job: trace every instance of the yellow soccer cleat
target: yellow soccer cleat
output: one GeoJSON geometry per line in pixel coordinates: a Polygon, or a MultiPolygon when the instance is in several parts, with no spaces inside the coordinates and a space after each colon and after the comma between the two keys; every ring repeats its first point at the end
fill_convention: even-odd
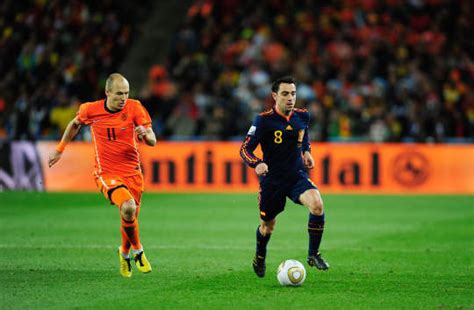
{"type": "Polygon", "coordinates": [[[136,265],[139,271],[143,273],[148,273],[152,271],[152,268],[143,251],[139,252],[141,253],[135,254],[134,259],[136,265]]]}
{"type": "Polygon", "coordinates": [[[127,277],[128,278],[132,276],[131,263],[130,258],[127,259],[123,257],[123,256],[121,252],[121,247],[119,247],[118,251],[120,266],[120,272],[123,277],[127,277]]]}

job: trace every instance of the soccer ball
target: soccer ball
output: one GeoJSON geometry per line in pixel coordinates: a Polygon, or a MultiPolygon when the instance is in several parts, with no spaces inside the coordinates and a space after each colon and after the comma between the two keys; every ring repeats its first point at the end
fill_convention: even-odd
{"type": "Polygon", "coordinates": [[[279,265],[277,273],[277,278],[279,282],[282,286],[298,286],[302,285],[305,280],[306,276],[306,271],[302,263],[296,260],[290,259],[284,261],[279,265]]]}

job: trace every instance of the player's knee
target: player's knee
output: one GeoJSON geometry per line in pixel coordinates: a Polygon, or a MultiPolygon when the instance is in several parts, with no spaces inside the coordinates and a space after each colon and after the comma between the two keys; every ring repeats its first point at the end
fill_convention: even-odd
{"type": "Polygon", "coordinates": [[[274,229],[275,223],[274,221],[270,222],[262,222],[261,227],[261,232],[264,236],[268,235],[272,233],[274,229]]]}
{"type": "Polygon", "coordinates": [[[313,189],[307,191],[300,196],[300,199],[301,203],[305,205],[309,210],[311,214],[321,216],[324,212],[323,202],[321,197],[319,191],[313,189]]]}
{"type": "Polygon", "coordinates": [[[273,231],[273,227],[267,226],[263,227],[262,228],[262,235],[266,236],[272,233],[273,231]]]}
{"type": "Polygon", "coordinates": [[[131,199],[122,203],[120,210],[121,212],[122,218],[126,220],[127,221],[133,221],[135,217],[137,207],[133,199],[131,199]]]}
{"type": "Polygon", "coordinates": [[[322,199],[318,196],[315,196],[314,199],[312,199],[310,204],[309,207],[311,213],[318,216],[323,214],[324,212],[324,208],[322,199]]]}

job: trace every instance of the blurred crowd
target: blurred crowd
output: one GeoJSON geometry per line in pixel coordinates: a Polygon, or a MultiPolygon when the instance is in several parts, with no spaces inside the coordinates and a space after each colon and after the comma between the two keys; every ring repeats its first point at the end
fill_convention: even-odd
{"type": "MultiPolygon", "coordinates": [[[[342,0],[336,1],[280,0],[196,0],[187,12],[186,18],[172,36],[166,61],[149,69],[149,83],[142,88],[139,97],[152,115],[155,131],[162,140],[240,140],[246,133],[256,114],[272,106],[270,87],[272,80],[284,75],[293,75],[297,81],[297,105],[311,112],[310,138],[314,141],[435,142],[472,141],[474,129],[474,42],[472,38],[474,15],[473,2],[458,0],[342,0]]],[[[0,124],[5,136],[18,139],[57,138],[65,125],[59,122],[72,118],[79,102],[103,97],[103,82],[108,74],[117,70],[136,27],[118,6],[119,0],[86,5],[81,1],[34,1],[34,7],[24,8],[15,2],[8,0],[0,5],[0,112],[0,124]],[[19,129],[24,122],[28,118],[28,128],[19,129]]]]}
{"type": "MultiPolygon", "coordinates": [[[[25,1],[3,0],[0,3],[0,138],[37,140],[43,138],[58,138],[69,121],[74,117],[80,102],[103,97],[105,80],[110,73],[115,71],[124,58],[136,31],[136,20],[141,12],[126,0],[87,1],[83,0],[29,0],[25,1]]],[[[152,1],[141,1],[141,10],[146,10],[152,1]]]]}

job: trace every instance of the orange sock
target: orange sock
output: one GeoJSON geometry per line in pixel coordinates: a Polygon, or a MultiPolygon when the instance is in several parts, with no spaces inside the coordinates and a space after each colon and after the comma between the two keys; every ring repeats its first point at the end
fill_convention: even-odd
{"type": "Polygon", "coordinates": [[[128,249],[130,249],[130,244],[133,250],[138,250],[142,248],[142,246],[139,237],[139,231],[138,222],[136,218],[131,222],[126,221],[122,217],[121,221],[122,241],[122,251],[126,251],[127,250],[126,245],[128,244],[128,249]],[[128,238],[127,242],[123,241],[125,236],[128,238]]]}
{"type": "Polygon", "coordinates": [[[122,241],[121,248],[122,254],[127,254],[130,252],[131,244],[125,231],[122,226],[121,228],[122,241]]]}

